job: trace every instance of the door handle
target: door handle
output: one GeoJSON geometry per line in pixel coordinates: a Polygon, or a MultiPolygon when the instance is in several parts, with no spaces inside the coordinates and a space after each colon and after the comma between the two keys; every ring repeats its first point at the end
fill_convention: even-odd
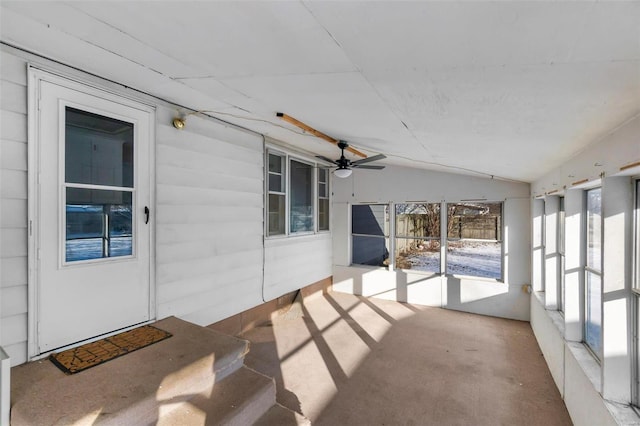
{"type": "Polygon", "coordinates": [[[145,224],[148,224],[150,215],[150,211],[148,207],[149,206],[145,206],[144,210],[145,218],[145,224]]]}

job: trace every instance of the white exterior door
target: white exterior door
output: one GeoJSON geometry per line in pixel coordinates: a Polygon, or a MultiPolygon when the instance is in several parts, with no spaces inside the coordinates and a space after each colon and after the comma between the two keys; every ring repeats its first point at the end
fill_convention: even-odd
{"type": "Polygon", "coordinates": [[[150,320],[153,315],[150,286],[150,241],[151,233],[150,162],[153,110],[143,105],[60,78],[43,73],[35,79],[39,107],[37,127],[36,228],[35,235],[37,323],[37,354],[43,353],[123,328],[150,320]]]}

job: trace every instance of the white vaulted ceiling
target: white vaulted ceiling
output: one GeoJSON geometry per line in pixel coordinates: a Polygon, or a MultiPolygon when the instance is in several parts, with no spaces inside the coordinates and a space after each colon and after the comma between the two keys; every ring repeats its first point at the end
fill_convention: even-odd
{"type": "Polygon", "coordinates": [[[217,111],[209,114],[257,131],[316,154],[337,157],[338,149],[278,119],[275,112],[284,112],[333,137],[346,140],[369,154],[385,153],[385,163],[500,177],[530,182],[559,165],[640,112],[640,2],[242,2],[23,2],[1,1],[1,38],[4,43],[25,49],[196,110],[217,111]]]}

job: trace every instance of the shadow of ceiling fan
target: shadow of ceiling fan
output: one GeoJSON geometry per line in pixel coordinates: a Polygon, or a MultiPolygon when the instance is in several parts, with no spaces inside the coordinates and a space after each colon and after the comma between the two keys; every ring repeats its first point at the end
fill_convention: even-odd
{"type": "Polygon", "coordinates": [[[313,135],[338,146],[341,150],[341,155],[339,159],[335,160],[330,159],[324,156],[317,155],[316,157],[326,162],[335,164],[337,167],[333,174],[337,177],[344,178],[350,176],[353,168],[380,170],[385,168],[385,166],[375,165],[365,165],[368,163],[386,158],[382,153],[371,157],[368,157],[363,153],[353,148],[345,140],[337,140],[323,133],[318,131],[294,118],[283,113],[278,112],[276,115],[285,121],[296,126],[313,135]],[[364,158],[359,160],[352,161],[346,158],[344,154],[345,150],[364,158]]]}

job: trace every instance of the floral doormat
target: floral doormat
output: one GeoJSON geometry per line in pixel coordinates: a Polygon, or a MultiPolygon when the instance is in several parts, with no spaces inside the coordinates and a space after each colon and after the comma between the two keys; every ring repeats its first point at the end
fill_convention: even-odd
{"type": "Polygon", "coordinates": [[[98,365],[168,338],[173,335],[150,325],[146,325],[115,335],[58,353],[51,354],[49,358],[55,365],[67,374],[73,374],[98,365]]]}

